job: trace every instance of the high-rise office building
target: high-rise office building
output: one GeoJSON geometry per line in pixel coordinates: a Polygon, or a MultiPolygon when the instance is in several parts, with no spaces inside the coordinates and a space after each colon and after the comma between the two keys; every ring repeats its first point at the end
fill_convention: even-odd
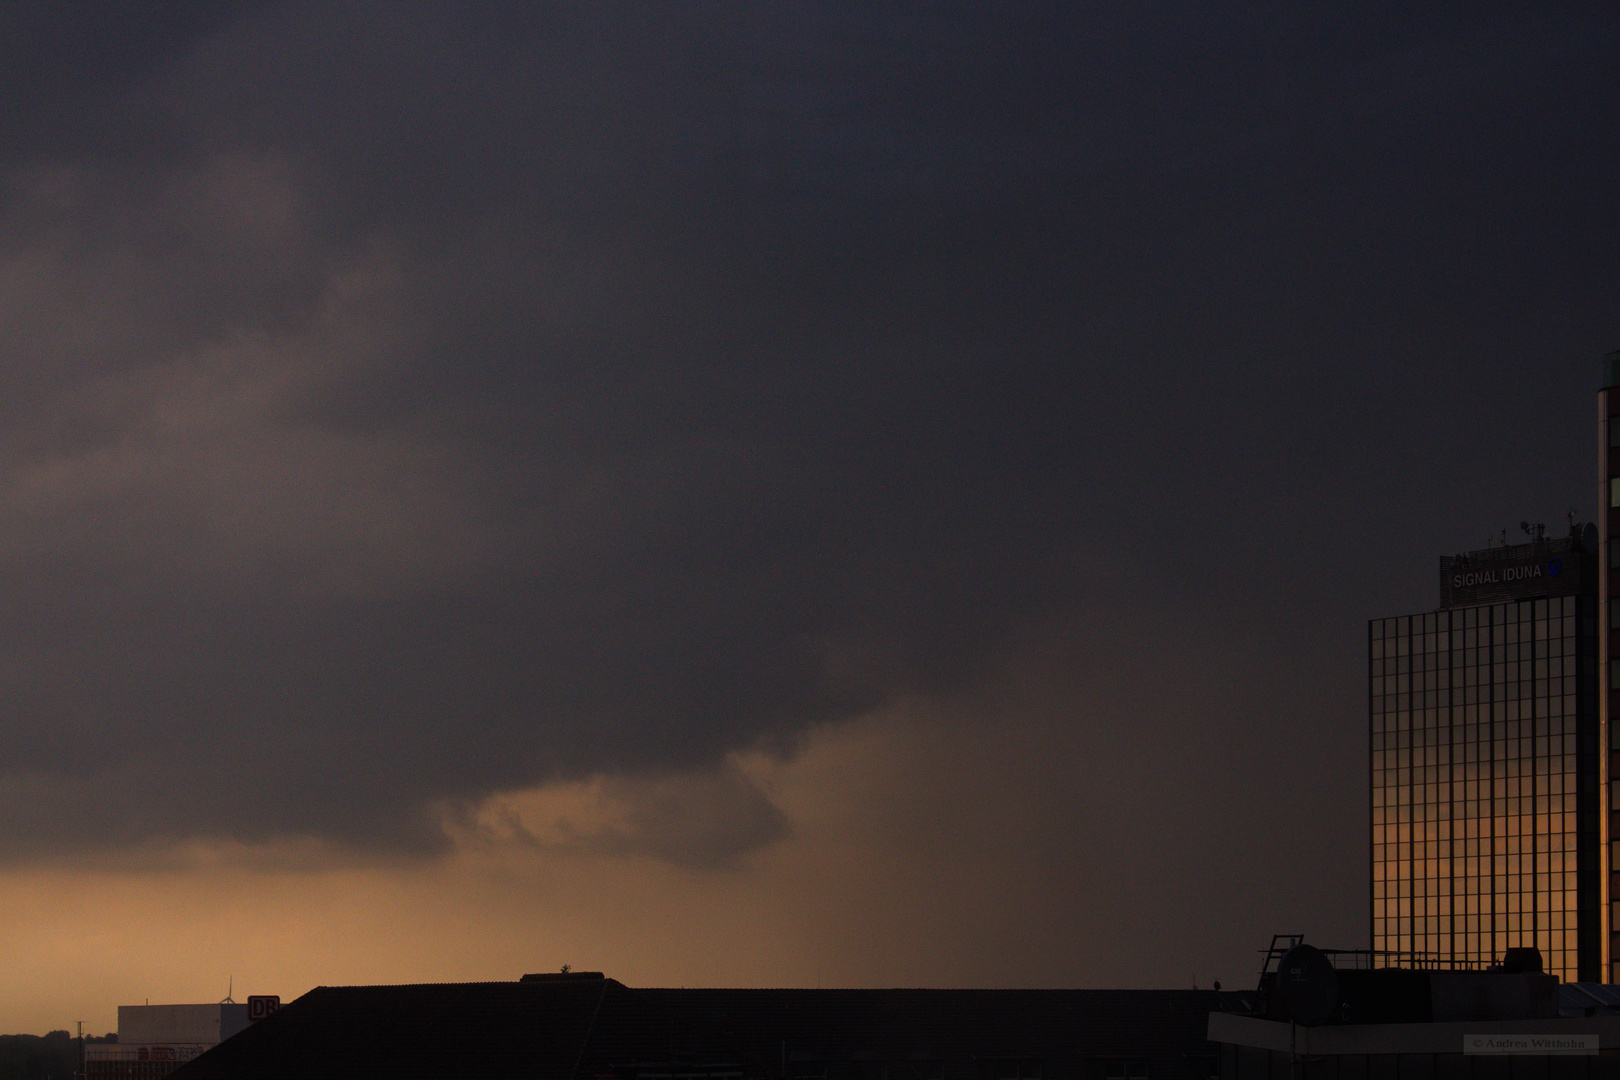
{"type": "Polygon", "coordinates": [[[1547,971],[1569,981],[1608,981],[1604,806],[1603,715],[1600,699],[1600,540],[1597,528],[1572,525],[1568,537],[1548,537],[1536,526],[1528,543],[1492,547],[1440,560],[1440,607],[1424,613],[1372,620],[1369,625],[1372,941],[1390,962],[1484,967],[1518,946],[1538,948],[1547,971]]]}
{"type": "Polygon", "coordinates": [[[1600,980],[1602,891],[1599,866],[1596,560],[1583,536],[1493,548],[1442,560],[1442,607],[1418,614],[1370,622],[1372,897],[1373,947],[1399,962],[1485,967],[1515,947],[1536,946],[1548,971],[1568,980],[1600,980]]]}
{"type": "Polygon", "coordinates": [[[1612,907],[1620,834],[1612,815],[1620,808],[1620,741],[1611,722],[1620,706],[1620,430],[1620,351],[1605,357],[1599,404],[1600,511],[1595,526],[1571,527],[1568,537],[1549,537],[1537,527],[1528,541],[1440,559],[1440,603],[1437,610],[1369,622],[1372,946],[1396,962],[1487,966],[1513,947],[1538,947],[1548,971],[1568,980],[1620,982],[1620,913],[1612,907]]]}

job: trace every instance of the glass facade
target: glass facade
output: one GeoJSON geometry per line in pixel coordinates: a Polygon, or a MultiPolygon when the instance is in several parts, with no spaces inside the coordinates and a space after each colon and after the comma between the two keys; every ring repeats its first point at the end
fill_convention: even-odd
{"type": "Polygon", "coordinates": [[[1371,856],[1373,949],[1394,954],[1389,963],[1482,967],[1498,961],[1509,947],[1534,946],[1542,953],[1545,970],[1565,980],[1598,978],[1600,933],[1598,915],[1596,597],[1568,596],[1483,605],[1373,621],[1369,625],[1371,728],[1371,856]]]}

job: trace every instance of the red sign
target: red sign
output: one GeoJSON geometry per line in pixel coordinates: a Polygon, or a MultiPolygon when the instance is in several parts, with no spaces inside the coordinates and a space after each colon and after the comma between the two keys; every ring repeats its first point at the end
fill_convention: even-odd
{"type": "Polygon", "coordinates": [[[256,1021],[266,1017],[279,1009],[280,1001],[278,995],[251,995],[247,997],[248,1015],[250,1021],[256,1021]]]}

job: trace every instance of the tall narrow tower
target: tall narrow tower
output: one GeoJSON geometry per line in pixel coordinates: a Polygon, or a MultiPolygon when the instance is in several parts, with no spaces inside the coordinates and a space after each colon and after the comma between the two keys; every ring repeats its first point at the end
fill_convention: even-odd
{"type": "Polygon", "coordinates": [[[1599,473],[1600,483],[1598,524],[1600,532],[1599,641],[1601,680],[1599,727],[1601,751],[1601,862],[1603,937],[1603,971],[1606,982],[1620,982],[1620,948],[1615,947],[1617,928],[1611,902],[1614,895],[1614,874],[1620,863],[1613,846],[1620,834],[1613,817],[1620,800],[1615,800],[1612,783],[1620,774],[1620,762],[1616,758],[1613,720],[1620,705],[1620,592],[1620,522],[1620,350],[1604,356],[1603,385],[1599,392],[1599,473]]]}

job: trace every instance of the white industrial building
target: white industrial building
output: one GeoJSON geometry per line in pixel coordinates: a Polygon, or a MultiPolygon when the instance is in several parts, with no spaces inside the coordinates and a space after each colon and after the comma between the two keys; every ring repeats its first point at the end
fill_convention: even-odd
{"type": "Polygon", "coordinates": [[[159,1078],[248,1027],[252,1020],[249,1004],[226,1001],[221,1003],[118,1006],[118,1043],[85,1045],[85,1080],[111,1080],[115,1078],[159,1078]]]}

